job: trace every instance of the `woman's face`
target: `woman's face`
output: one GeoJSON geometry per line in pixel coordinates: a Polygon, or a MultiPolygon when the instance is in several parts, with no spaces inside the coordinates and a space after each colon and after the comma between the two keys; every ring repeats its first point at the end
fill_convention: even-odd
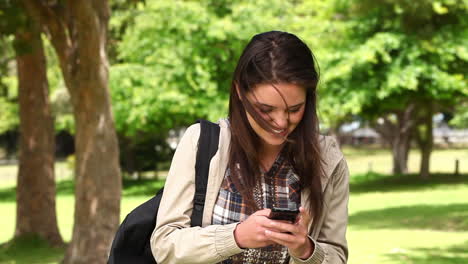
{"type": "Polygon", "coordinates": [[[271,146],[279,146],[283,144],[288,136],[297,126],[302,119],[304,112],[306,100],[306,92],[305,88],[294,84],[284,83],[279,83],[274,86],[281,92],[281,96],[278,92],[271,84],[261,84],[254,87],[251,91],[246,94],[247,99],[248,99],[260,115],[263,118],[271,124],[275,129],[275,133],[264,130],[253,118],[248,112],[246,113],[249,123],[253,129],[260,138],[263,144],[271,146]],[[289,125],[288,122],[288,114],[289,116],[289,125]]]}

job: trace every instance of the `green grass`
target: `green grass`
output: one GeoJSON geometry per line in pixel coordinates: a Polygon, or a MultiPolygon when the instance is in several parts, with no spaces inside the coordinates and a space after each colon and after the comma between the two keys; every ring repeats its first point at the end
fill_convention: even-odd
{"type": "MultiPolygon", "coordinates": [[[[350,187],[351,191],[349,210],[349,223],[347,236],[350,250],[349,264],[403,264],[410,263],[415,264],[432,263],[430,264],[468,263],[468,174],[466,151],[459,150],[447,151],[437,150],[433,156],[438,161],[436,166],[444,173],[434,173],[428,181],[420,181],[416,174],[393,176],[377,173],[367,173],[367,161],[374,161],[374,171],[388,172],[391,164],[388,152],[379,150],[344,149],[352,175],[350,187]],[[451,161],[453,157],[461,157],[460,163],[463,175],[456,177],[446,172],[452,172],[451,161]],[[443,169],[445,163],[449,168],[443,169]],[[362,163],[365,168],[359,168],[362,163]]],[[[63,255],[64,249],[52,249],[38,239],[24,239],[0,246],[0,263],[58,263],[63,255]]],[[[73,223],[74,201],[74,186],[71,180],[60,180],[57,184],[57,205],[59,229],[65,241],[70,241],[73,223]]],[[[13,237],[15,221],[15,198],[14,181],[4,180],[0,187],[0,210],[2,214],[1,221],[0,244],[7,242],[13,237]]],[[[144,180],[139,182],[127,180],[124,184],[121,219],[131,210],[152,196],[163,185],[161,181],[144,180]]],[[[5,169],[3,165],[0,169],[0,183],[5,169]]],[[[6,166],[10,172],[13,168],[6,166]]]]}
{"type": "MultiPolygon", "coordinates": [[[[65,241],[69,241],[71,238],[73,222],[74,206],[74,183],[70,180],[64,180],[57,183],[57,198],[56,198],[58,217],[58,223],[62,236],[65,241]]],[[[134,208],[152,196],[158,190],[164,185],[163,181],[141,180],[142,181],[125,180],[124,183],[123,197],[121,205],[121,220],[134,208]]],[[[15,187],[0,188],[0,211],[5,212],[1,214],[4,216],[0,218],[0,225],[2,228],[2,232],[0,232],[0,244],[9,240],[13,235],[15,224],[16,211],[15,202],[16,200],[15,187]]]]}
{"type": "Polygon", "coordinates": [[[416,264],[429,263],[468,263],[468,174],[457,177],[442,174],[432,175],[432,180],[422,183],[415,175],[393,176],[375,175],[361,175],[352,178],[349,211],[349,218],[348,241],[350,248],[350,264],[374,263],[393,264],[412,263],[416,264]]]}
{"type": "Polygon", "coordinates": [[[55,263],[63,257],[64,252],[65,248],[54,248],[49,246],[42,240],[36,237],[24,237],[22,238],[16,239],[0,246],[0,263],[9,263],[13,264],[18,263],[55,263]]]}
{"type": "MultiPolygon", "coordinates": [[[[361,148],[353,148],[345,147],[343,151],[349,166],[350,171],[352,175],[373,172],[386,174],[391,173],[392,167],[392,159],[390,150],[361,148]]],[[[453,173],[455,169],[455,159],[459,160],[459,166],[460,173],[468,173],[468,151],[465,149],[435,149],[431,156],[430,171],[433,173],[453,173]]],[[[419,151],[415,149],[411,149],[409,156],[408,167],[410,173],[416,173],[419,171],[420,155],[419,151]]]]}

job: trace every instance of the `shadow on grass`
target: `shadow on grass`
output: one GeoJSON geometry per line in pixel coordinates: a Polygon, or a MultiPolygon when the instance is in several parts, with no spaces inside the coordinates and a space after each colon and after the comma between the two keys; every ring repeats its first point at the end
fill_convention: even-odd
{"type": "Polygon", "coordinates": [[[468,263],[468,240],[463,243],[459,245],[455,245],[447,248],[411,248],[408,252],[395,254],[387,254],[386,257],[392,260],[392,264],[393,262],[400,263],[424,264],[428,263],[435,264],[457,264],[468,263]]]}
{"type": "MultiPolygon", "coordinates": [[[[123,196],[150,196],[156,194],[157,191],[164,186],[164,180],[149,180],[145,179],[139,180],[133,180],[123,179],[123,196]]],[[[75,186],[74,181],[70,180],[64,180],[56,183],[57,196],[68,195],[74,195],[75,186]]],[[[16,201],[16,187],[11,187],[7,188],[0,189],[0,202],[12,202],[16,201]]]]}
{"type": "Polygon", "coordinates": [[[4,188],[0,189],[0,200],[1,202],[5,202],[16,201],[16,188],[14,187],[10,187],[8,188],[4,188]]]}
{"type": "MultiPolygon", "coordinates": [[[[442,185],[451,185],[464,184],[468,185],[468,174],[464,174],[457,176],[450,174],[432,174],[430,180],[420,180],[416,174],[400,175],[389,175],[372,173],[357,175],[351,177],[350,188],[351,193],[380,192],[388,192],[406,190],[418,190],[436,187],[442,185]]],[[[137,180],[123,179],[123,196],[150,196],[155,194],[158,190],[164,186],[164,180],[157,180],[145,179],[137,180]]],[[[57,182],[56,187],[58,196],[65,195],[73,195],[75,187],[73,180],[63,180],[57,182]]],[[[0,189],[0,201],[16,201],[16,188],[14,187],[0,189]]]]}
{"type": "Polygon", "coordinates": [[[368,174],[363,174],[352,176],[350,180],[350,192],[353,193],[378,192],[386,192],[410,190],[418,190],[434,188],[434,187],[442,185],[454,185],[463,184],[468,185],[468,174],[463,174],[456,176],[452,174],[431,174],[430,179],[426,180],[421,180],[417,174],[394,175],[390,175],[374,173],[366,173],[368,174]]]}
{"type": "Polygon", "coordinates": [[[36,237],[22,237],[11,241],[4,244],[0,245],[0,263],[59,263],[63,257],[65,252],[65,247],[61,248],[51,247],[48,243],[41,239],[36,237]]]}
{"type": "Polygon", "coordinates": [[[349,225],[359,227],[372,229],[387,228],[423,229],[445,231],[468,231],[468,203],[457,203],[446,205],[421,205],[398,207],[382,209],[378,210],[362,211],[354,214],[349,217],[349,225]]]}

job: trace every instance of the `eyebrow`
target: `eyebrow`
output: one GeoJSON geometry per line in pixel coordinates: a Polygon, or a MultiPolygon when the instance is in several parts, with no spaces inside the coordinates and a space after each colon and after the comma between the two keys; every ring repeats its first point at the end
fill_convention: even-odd
{"type": "MultiPolygon", "coordinates": [[[[256,104],[257,106],[261,106],[270,108],[274,109],[277,107],[266,104],[257,102],[256,104]]],[[[302,102],[300,103],[289,107],[289,109],[297,107],[299,107],[305,104],[305,102],[302,102]]]]}

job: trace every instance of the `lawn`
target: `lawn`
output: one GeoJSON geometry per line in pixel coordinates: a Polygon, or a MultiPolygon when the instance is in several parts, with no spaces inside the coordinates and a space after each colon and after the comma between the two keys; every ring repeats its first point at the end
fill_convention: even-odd
{"type": "MultiPolygon", "coordinates": [[[[392,158],[388,149],[353,148],[345,147],[343,150],[352,175],[374,172],[386,174],[391,173],[392,167],[392,158]]],[[[468,173],[468,149],[436,149],[431,156],[430,171],[433,173],[453,173],[455,169],[455,161],[459,159],[459,170],[464,173],[468,173]]],[[[417,149],[411,149],[409,154],[408,167],[410,173],[417,173],[419,170],[420,154],[417,149]]]]}
{"type": "Polygon", "coordinates": [[[429,181],[421,184],[415,175],[386,177],[378,175],[372,175],[368,177],[356,177],[351,185],[350,210],[348,237],[351,264],[371,264],[375,263],[390,264],[411,263],[415,264],[430,263],[438,264],[453,263],[461,264],[468,263],[468,174],[461,177],[454,177],[450,175],[437,174],[429,181]]]}
{"type": "MultiPolygon", "coordinates": [[[[430,263],[438,264],[459,263],[468,263],[468,183],[467,152],[462,150],[436,151],[432,160],[434,171],[445,172],[432,175],[431,181],[422,182],[413,174],[401,176],[390,176],[385,174],[367,173],[368,162],[374,162],[372,171],[385,172],[390,169],[390,158],[387,152],[379,150],[345,149],[346,156],[352,173],[349,212],[348,240],[350,251],[349,264],[402,264],[411,263],[415,264],[430,263]],[[454,158],[459,158],[461,171],[465,174],[457,177],[446,173],[452,171],[451,162],[454,158]]],[[[0,248],[0,263],[58,263],[63,254],[63,250],[46,248],[40,241],[32,239],[24,241],[16,241],[14,245],[5,245],[0,248]]],[[[4,180],[0,187],[0,209],[3,213],[0,222],[2,229],[0,233],[0,244],[8,241],[13,236],[15,217],[15,194],[12,182],[2,177],[2,169],[0,166],[0,175],[4,180]]],[[[65,241],[70,241],[73,219],[73,183],[69,180],[63,179],[58,182],[57,206],[59,227],[65,241]]],[[[125,181],[122,203],[122,219],[130,210],[150,197],[164,183],[156,181],[146,180],[141,182],[125,181]]],[[[410,156],[410,171],[414,162],[410,156]]],[[[11,174],[13,169],[8,166],[8,170],[11,174]]],[[[63,164],[57,168],[64,168],[63,164]]]]}

